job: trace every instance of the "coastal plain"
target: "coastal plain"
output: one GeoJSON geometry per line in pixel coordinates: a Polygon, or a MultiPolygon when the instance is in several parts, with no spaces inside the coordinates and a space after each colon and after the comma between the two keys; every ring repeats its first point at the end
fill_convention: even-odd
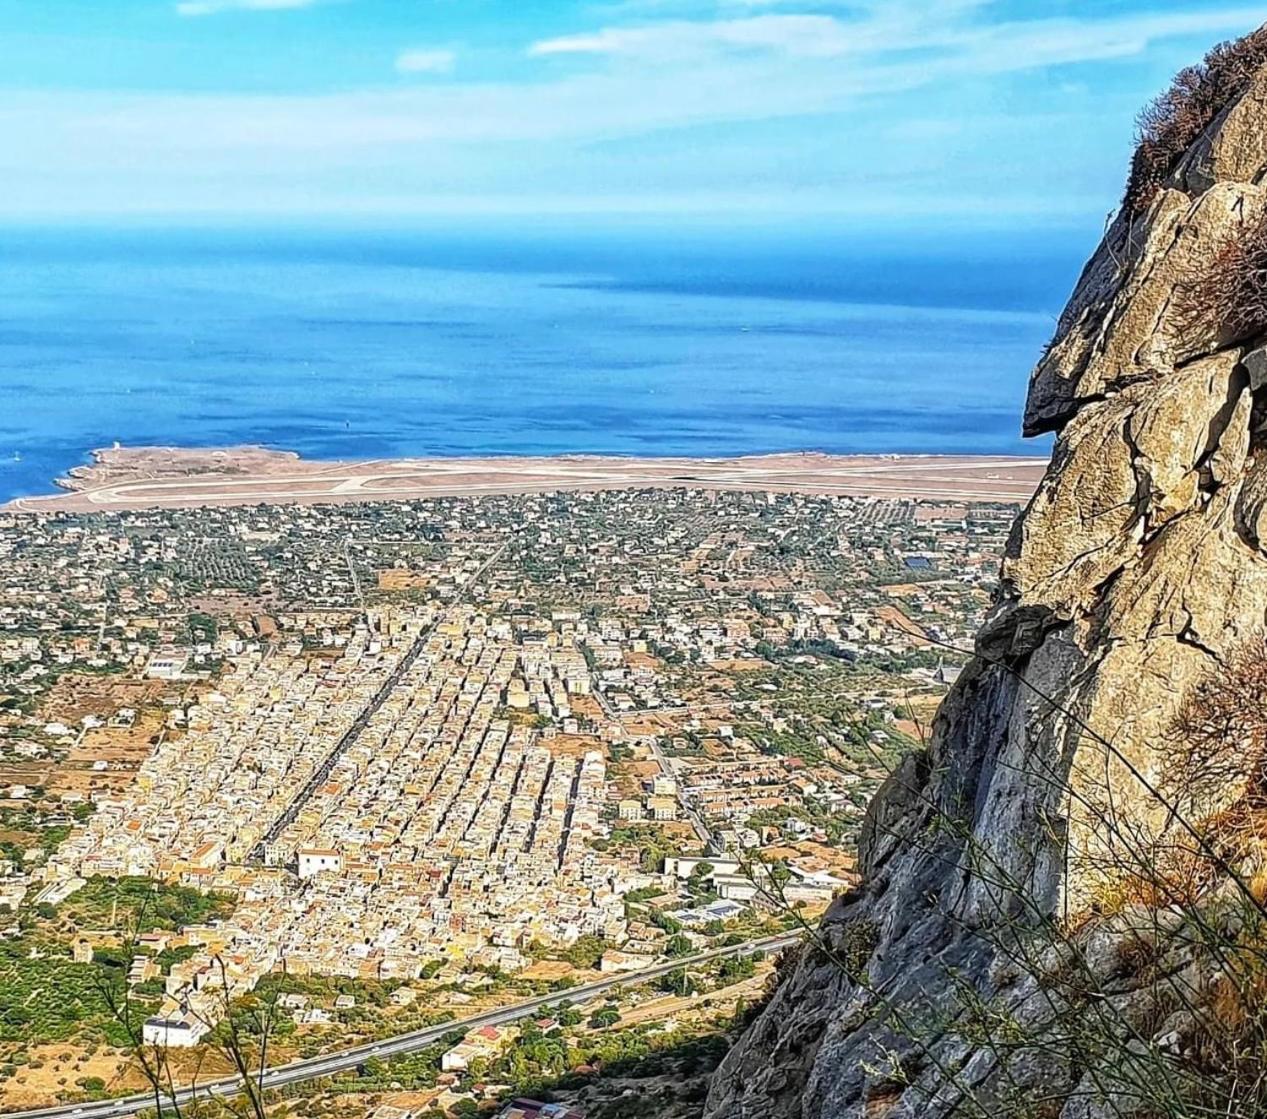
{"type": "Polygon", "coordinates": [[[690,488],[971,501],[1028,501],[1048,464],[1045,457],[966,455],[832,455],[812,452],[707,458],[576,455],[544,457],[418,458],[328,462],[302,459],[293,453],[254,446],[208,450],[165,447],[116,447],[93,452],[93,464],[74,468],[57,482],[62,493],[16,499],[3,508],[13,512],[36,512],[184,508],[209,505],[296,504],[569,491],[594,491],[636,488],[690,488]]]}
{"type": "MultiPolygon", "coordinates": [[[[709,461],[584,458],[312,463],[275,451],[118,450],[77,471],[61,497],[0,520],[0,1007],[0,1110],[50,1108],[66,1118],[125,1113],[146,1083],[133,1055],[139,1045],[161,1046],[181,1083],[231,1075],[216,1056],[214,1027],[259,999],[280,998],[286,1035],[269,1052],[296,1103],[338,1098],[338,1114],[470,1106],[490,1083],[512,1096],[563,1070],[646,1056],[675,1071],[654,1114],[679,1119],[717,1061],[736,1006],[759,1003],[777,963],[768,954],[857,879],[853,848],[866,804],[898,755],[916,745],[991,603],[998,555],[1038,468],[995,459],[836,459],[814,454],[709,461]],[[744,870],[753,858],[776,862],[793,876],[774,896],[744,870]],[[98,994],[105,978],[130,991],[131,1033],[98,994]],[[953,493],[947,497],[886,496],[883,486],[953,493]],[[179,507],[126,507],[156,492],[179,507]]],[[[599,1119],[592,1097],[576,1097],[572,1110],[599,1119]]]]}

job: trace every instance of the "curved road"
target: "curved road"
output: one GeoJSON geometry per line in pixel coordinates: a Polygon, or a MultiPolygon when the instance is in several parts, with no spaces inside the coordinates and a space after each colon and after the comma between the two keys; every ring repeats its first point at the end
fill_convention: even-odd
{"type": "MultiPolygon", "coordinates": [[[[353,1068],[369,1059],[381,1059],[417,1051],[443,1038],[449,1032],[507,1023],[526,1017],[546,1005],[569,1004],[587,1001],[611,988],[642,983],[675,970],[726,957],[781,949],[800,941],[799,932],[767,937],[674,960],[645,969],[591,982],[567,990],[536,997],[462,1019],[453,1020],[383,1040],[268,1069],[264,1076],[265,1088],[277,1088],[297,1082],[329,1076],[353,1068]]],[[[119,1119],[154,1106],[153,1094],[58,1106],[34,1110],[0,1113],[1,1119],[119,1119]]],[[[177,1092],[174,1101],[183,1104],[197,1097],[235,1095],[239,1085],[237,1078],[227,1078],[177,1092]]]]}

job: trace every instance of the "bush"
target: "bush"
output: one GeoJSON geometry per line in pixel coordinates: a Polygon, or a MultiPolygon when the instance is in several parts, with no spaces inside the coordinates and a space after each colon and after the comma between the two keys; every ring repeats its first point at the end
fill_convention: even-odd
{"type": "Polygon", "coordinates": [[[1203,274],[1180,290],[1176,302],[1177,319],[1182,326],[1197,329],[1213,328],[1227,333],[1230,338],[1244,338],[1267,329],[1267,219],[1248,225],[1219,248],[1203,274]]]}
{"type": "Polygon", "coordinates": [[[590,1027],[597,1029],[608,1028],[618,1023],[620,1019],[620,1013],[617,1008],[608,1006],[598,1009],[590,1018],[590,1027]]]}
{"type": "Polygon", "coordinates": [[[1142,111],[1137,124],[1138,139],[1123,203],[1130,213],[1138,213],[1147,207],[1183,155],[1227,106],[1248,88],[1256,73],[1267,61],[1267,29],[1260,29],[1240,39],[1222,43],[1214,47],[1200,64],[1186,68],[1177,75],[1169,88],[1142,111]]]}
{"type": "Polygon", "coordinates": [[[1252,805],[1261,805],[1267,795],[1267,711],[1262,704],[1267,692],[1267,642],[1259,636],[1231,653],[1189,693],[1175,720],[1163,779],[1168,790],[1187,804],[1209,803],[1225,793],[1241,790],[1252,805]]]}

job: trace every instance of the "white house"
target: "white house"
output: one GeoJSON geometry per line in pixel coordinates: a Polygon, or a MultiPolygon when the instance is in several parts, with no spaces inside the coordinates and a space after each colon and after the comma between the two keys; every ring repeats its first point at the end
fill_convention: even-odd
{"type": "Polygon", "coordinates": [[[208,1031],[208,1025],[186,1011],[173,1015],[157,1015],[146,1020],[143,1025],[143,1043],[168,1047],[191,1047],[197,1044],[208,1031]]]}
{"type": "Polygon", "coordinates": [[[305,879],[327,871],[336,872],[342,868],[342,857],[338,852],[332,849],[316,848],[302,848],[297,851],[297,871],[299,879],[305,879]]]}

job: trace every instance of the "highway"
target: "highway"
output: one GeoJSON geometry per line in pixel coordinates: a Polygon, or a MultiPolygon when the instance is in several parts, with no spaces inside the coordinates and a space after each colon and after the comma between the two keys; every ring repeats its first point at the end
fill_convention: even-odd
{"type": "MultiPolygon", "coordinates": [[[[644,983],[676,970],[731,956],[749,955],[757,951],[777,951],[799,942],[799,932],[767,937],[662,963],[650,968],[598,980],[563,991],[539,996],[461,1019],[453,1020],[376,1042],[355,1046],[338,1052],[270,1068],[264,1073],[264,1087],[272,1089],[349,1070],[368,1060],[388,1058],[424,1049],[453,1031],[465,1031],[483,1026],[506,1024],[531,1015],[543,1006],[585,1002],[613,988],[644,983]]],[[[42,1109],[0,1113],[3,1119],[120,1119],[154,1107],[153,1093],[108,1100],[60,1105],[42,1109]]],[[[182,1105],[211,1095],[230,1096],[240,1091],[238,1078],[226,1078],[178,1091],[172,1099],[182,1105]]]]}

